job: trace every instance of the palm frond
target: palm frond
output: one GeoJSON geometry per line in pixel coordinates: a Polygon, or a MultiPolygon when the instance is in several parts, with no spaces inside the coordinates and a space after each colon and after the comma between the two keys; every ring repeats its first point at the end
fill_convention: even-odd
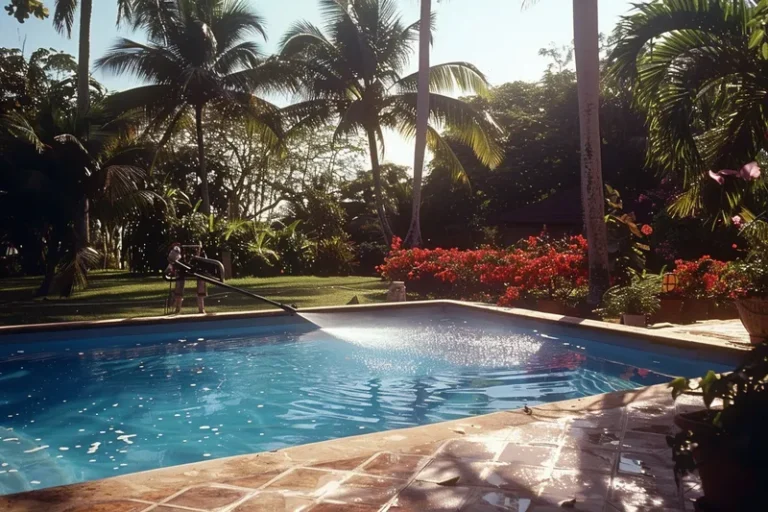
{"type": "MultiPolygon", "coordinates": [[[[498,166],[503,159],[503,152],[498,142],[501,132],[497,125],[488,117],[484,114],[476,111],[469,105],[461,100],[437,94],[430,94],[430,124],[447,127],[452,137],[471,148],[481,163],[491,168],[498,166]]],[[[404,93],[390,98],[391,104],[398,113],[398,117],[416,119],[417,93],[404,93]]]]}
{"type": "Polygon", "coordinates": [[[88,284],[87,275],[88,269],[96,266],[99,262],[99,254],[93,247],[85,246],[76,250],[68,251],[63,259],[59,273],[55,276],[54,287],[59,290],[60,295],[66,297],[70,296],[74,290],[86,288],[88,284]]]}
{"type": "Polygon", "coordinates": [[[69,37],[71,37],[72,30],[74,23],[75,14],[78,6],[78,0],[56,0],[55,4],[53,21],[53,25],[56,31],[69,37]]]}
{"type": "Polygon", "coordinates": [[[179,56],[170,49],[152,44],[145,45],[125,38],[120,38],[103,56],[96,61],[96,68],[118,75],[123,74],[130,74],[144,81],[155,83],[171,84],[184,72],[183,64],[179,61],[179,56]]]}
{"type": "Polygon", "coordinates": [[[236,90],[248,91],[254,94],[264,94],[268,95],[294,93],[302,87],[302,79],[307,75],[295,63],[275,58],[271,58],[254,64],[239,71],[231,73],[223,77],[223,81],[226,87],[236,90]]]}
{"type": "Polygon", "coordinates": [[[65,133],[66,134],[61,134],[54,137],[55,141],[61,144],[67,144],[72,146],[81,152],[85,157],[90,158],[91,156],[88,150],[80,140],[75,136],[71,134],[65,133]]]}
{"type": "Polygon", "coordinates": [[[215,71],[221,75],[228,75],[239,70],[252,68],[258,65],[263,55],[259,45],[253,41],[243,41],[220,53],[216,56],[215,71]]]}
{"type": "Polygon", "coordinates": [[[130,22],[132,21],[133,15],[133,6],[134,0],[117,0],[117,15],[116,24],[119,28],[123,20],[130,22]]]}
{"type": "Polygon", "coordinates": [[[280,113],[284,121],[290,128],[287,133],[299,132],[306,129],[318,129],[328,124],[336,115],[335,108],[324,99],[316,99],[293,104],[281,109],[280,113]]]}
{"type": "Polygon", "coordinates": [[[166,43],[169,35],[176,32],[175,26],[179,21],[179,13],[176,0],[131,0],[132,10],[130,21],[134,30],[143,30],[147,35],[150,42],[161,44],[166,43]]]}
{"type": "Polygon", "coordinates": [[[450,171],[452,180],[455,183],[461,184],[470,187],[470,182],[463,165],[446,139],[435,129],[428,127],[427,136],[427,145],[439,161],[450,171]]]}
{"type": "Polygon", "coordinates": [[[157,116],[163,114],[158,124],[163,124],[166,117],[171,115],[179,105],[179,101],[172,86],[163,84],[157,85],[146,85],[118,92],[105,98],[104,105],[106,111],[115,115],[129,112],[140,111],[145,117],[147,123],[157,116]]]}
{"type": "Polygon", "coordinates": [[[23,141],[31,145],[40,153],[44,151],[46,146],[40,139],[34,128],[24,116],[17,112],[10,112],[0,118],[0,134],[4,133],[7,136],[23,141]]]}
{"type": "MultiPolygon", "coordinates": [[[[484,74],[472,64],[465,62],[449,62],[431,67],[429,79],[431,92],[459,92],[476,94],[480,96],[487,96],[489,91],[489,84],[484,74]]],[[[395,85],[401,92],[418,92],[418,71],[399,80],[395,85]]]]}
{"type": "Polygon", "coordinates": [[[254,11],[248,2],[241,0],[222,2],[220,10],[211,22],[211,27],[220,47],[220,51],[224,52],[241,43],[244,38],[253,35],[257,35],[267,41],[267,35],[265,29],[265,20],[254,11]]]}

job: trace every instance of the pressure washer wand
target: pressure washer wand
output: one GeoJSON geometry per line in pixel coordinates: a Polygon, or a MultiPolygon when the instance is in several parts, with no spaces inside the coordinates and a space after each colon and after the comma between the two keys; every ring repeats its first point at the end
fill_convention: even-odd
{"type": "Polygon", "coordinates": [[[179,261],[175,261],[170,263],[179,267],[184,273],[188,275],[220,287],[231,290],[250,297],[264,302],[282,309],[292,315],[297,315],[297,309],[291,306],[274,301],[237,287],[225,283],[221,281],[199,273],[195,272],[193,268],[179,261]]]}

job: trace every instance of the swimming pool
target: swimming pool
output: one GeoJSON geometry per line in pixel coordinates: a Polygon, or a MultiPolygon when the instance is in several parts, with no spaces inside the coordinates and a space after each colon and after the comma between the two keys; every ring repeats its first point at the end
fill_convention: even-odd
{"type": "Polygon", "coordinates": [[[6,494],[215,458],[262,451],[359,434],[420,425],[669,381],[671,375],[696,376],[709,369],[727,370],[731,361],[712,362],[696,351],[641,345],[636,341],[521,319],[515,320],[455,307],[435,307],[359,313],[307,315],[325,328],[297,319],[279,317],[11,335],[0,338],[0,493],[6,494]]]}

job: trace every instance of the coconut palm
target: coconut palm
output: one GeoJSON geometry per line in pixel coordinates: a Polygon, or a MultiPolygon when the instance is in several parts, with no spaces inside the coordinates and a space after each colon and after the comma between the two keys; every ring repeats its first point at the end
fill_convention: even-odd
{"type": "Polygon", "coordinates": [[[421,0],[421,4],[419,35],[419,58],[417,111],[414,160],[413,177],[412,217],[408,233],[405,239],[405,245],[417,247],[422,244],[420,213],[421,209],[423,172],[426,147],[426,141],[429,118],[429,92],[431,25],[432,14],[431,9],[432,0],[421,0]]]}
{"type": "MultiPolygon", "coordinates": [[[[53,21],[54,28],[60,33],[71,37],[76,13],[79,5],[79,32],[77,70],[77,125],[74,133],[79,136],[87,133],[87,118],[90,107],[90,35],[93,0],[56,0],[53,21]]],[[[81,206],[82,211],[78,223],[78,229],[79,237],[85,245],[89,242],[89,205],[87,199],[81,206]]],[[[124,18],[131,18],[131,0],[117,0],[118,6],[118,14],[117,25],[124,18]]]]}
{"type": "MultiPolygon", "coordinates": [[[[79,26],[77,86],[77,109],[80,123],[84,121],[90,106],[89,86],[90,74],[90,35],[93,0],[56,0],[55,5],[53,23],[55,29],[62,34],[71,37],[76,13],[79,5],[79,26]]],[[[131,19],[134,0],[117,0],[118,10],[117,24],[119,25],[122,19],[131,19]]]]}
{"type": "MultiPolygon", "coordinates": [[[[597,305],[610,284],[607,231],[605,223],[605,216],[601,156],[601,142],[599,122],[600,70],[598,18],[598,0],[573,0],[574,49],[577,72],[577,82],[579,102],[581,173],[581,192],[586,234],[589,244],[589,288],[588,303],[597,305]]],[[[522,4],[524,8],[538,2],[538,0],[523,0],[522,4]]]]}
{"type": "Polygon", "coordinates": [[[253,124],[265,140],[276,143],[280,135],[279,124],[274,116],[277,108],[255,94],[291,89],[291,73],[278,61],[264,58],[259,46],[255,41],[244,39],[251,34],[266,38],[263,20],[244,1],[210,0],[203,2],[191,0],[166,0],[155,2],[147,1],[134,4],[133,18],[134,28],[145,30],[149,40],[146,44],[122,38],[96,63],[98,67],[116,74],[132,74],[148,84],[118,93],[109,98],[109,106],[116,111],[141,111],[146,117],[150,132],[164,127],[161,145],[167,141],[183,119],[193,113],[201,183],[202,213],[211,213],[205,154],[204,129],[205,110],[210,107],[227,113],[235,118],[246,119],[253,124]]]}
{"type": "Polygon", "coordinates": [[[768,149],[765,133],[768,117],[765,106],[768,101],[768,47],[765,43],[766,2],[759,7],[751,0],[661,0],[650,4],[638,4],[634,12],[624,18],[617,29],[617,44],[610,57],[611,73],[631,89],[636,103],[646,114],[649,128],[649,163],[685,190],[671,206],[671,213],[681,216],[703,215],[714,221],[729,224],[734,216],[750,221],[766,207],[755,196],[766,184],[752,175],[723,178],[722,169],[740,169],[768,149]]]}
{"type": "Polygon", "coordinates": [[[82,241],[79,234],[83,197],[89,201],[95,218],[102,224],[115,223],[117,219],[151,204],[156,196],[143,188],[145,173],[137,164],[139,148],[121,137],[102,129],[96,130],[86,139],[75,135],[79,118],[53,95],[31,119],[16,112],[0,117],[0,153],[3,163],[0,167],[0,187],[5,192],[0,203],[0,213],[5,218],[45,241],[45,276],[38,293],[46,296],[58,272],[57,290],[63,295],[69,295],[76,286],[85,284],[87,269],[98,261],[98,253],[82,241]]]}
{"type": "MultiPolygon", "coordinates": [[[[418,75],[401,76],[412,54],[412,44],[417,40],[420,22],[405,25],[398,14],[395,0],[319,0],[324,19],[325,31],[307,22],[298,22],[291,27],[280,43],[280,57],[303,72],[303,83],[299,91],[304,101],[283,109],[283,116],[295,123],[295,128],[320,126],[337,119],[336,138],[362,132],[367,137],[374,180],[376,208],[384,237],[389,244],[393,236],[383,204],[379,145],[383,143],[383,129],[392,129],[412,138],[416,130],[418,75]]],[[[452,62],[431,67],[429,77],[429,116],[433,124],[427,130],[427,143],[436,155],[444,157],[456,175],[462,175],[463,167],[434,123],[450,128],[452,136],[471,147],[485,165],[496,166],[503,155],[495,140],[499,132],[494,122],[462,101],[436,92],[454,89],[477,93],[487,92],[487,80],[475,66],[465,62],[452,62]]]]}

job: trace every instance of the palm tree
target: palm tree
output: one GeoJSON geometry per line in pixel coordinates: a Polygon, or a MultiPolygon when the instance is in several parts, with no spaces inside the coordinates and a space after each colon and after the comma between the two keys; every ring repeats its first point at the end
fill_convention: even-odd
{"type": "Polygon", "coordinates": [[[102,128],[87,139],[74,135],[80,121],[77,114],[67,110],[56,94],[52,94],[32,119],[13,112],[0,118],[0,153],[4,162],[0,169],[0,186],[5,192],[0,208],[3,217],[21,226],[45,241],[45,276],[37,294],[47,295],[58,273],[58,290],[62,295],[69,296],[75,287],[85,284],[87,269],[98,261],[98,253],[81,241],[78,231],[83,197],[89,201],[96,217],[104,224],[150,205],[157,197],[143,188],[145,173],[137,164],[136,152],[141,149],[102,128]]]}
{"type": "MultiPolygon", "coordinates": [[[[599,36],[598,21],[598,0],[573,0],[574,48],[577,74],[580,120],[581,192],[586,234],[589,244],[589,289],[588,302],[595,305],[599,303],[610,285],[607,231],[605,221],[604,199],[601,157],[601,142],[599,122],[600,80],[599,36]]],[[[523,0],[523,7],[537,3],[538,0],[523,0]]]]}
{"type": "MultiPolygon", "coordinates": [[[[283,109],[283,115],[294,122],[294,128],[317,127],[337,119],[336,139],[361,132],[367,137],[374,180],[376,207],[384,238],[390,244],[393,235],[383,204],[379,145],[383,142],[383,129],[393,129],[410,138],[416,131],[418,75],[401,76],[412,52],[412,44],[417,38],[420,22],[404,25],[398,14],[394,0],[319,0],[325,20],[325,31],[307,22],[297,22],[281,40],[280,57],[302,71],[305,80],[300,90],[304,101],[283,109]]],[[[449,128],[456,139],[470,146],[485,165],[496,166],[503,156],[495,140],[500,131],[491,120],[462,101],[436,92],[456,88],[467,92],[484,93],[487,89],[487,82],[483,74],[470,63],[452,62],[431,67],[429,77],[429,116],[432,121],[449,128]]],[[[463,174],[463,168],[448,144],[433,124],[427,130],[427,143],[436,154],[445,158],[457,175],[463,174]]]]}
{"type": "MultiPolygon", "coordinates": [[[[87,118],[90,107],[90,36],[93,0],[80,0],[79,33],[77,69],[77,124],[75,132],[78,136],[88,133],[87,118]]],[[[78,6],[78,0],[56,0],[53,21],[54,28],[61,34],[71,38],[75,16],[78,6]]],[[[83,244],[89,243],[89,204],[85,199],[81,207],[82,211],[78,223],[78,234],[83,244]]],[[[131,4],[132,0],[117,0],[118,6],[118,12],[117,25],[124,18],[130,18],[132,9],[131,4]]]]}
{"type": "MultiPolygon", "coordinates": [[[[90,35],[93,0],[81,0],[80,4],[77,83],[77,111],[80,123],[83,123],[90,107],[89,85],[90,77],[90,35]]],[[[71,37],[75,16],[78,6],[78,0],[56,0],[53,21],[54,28],[61,34],[71,37]]],[[[131,19],[133,4],[136,0],[117,0],[118,8],[117,24],[119,25],[122,19],[131,19]]]]}
{"type": "Polygon", "coordinates": [[[768,5],[746,0],[729,0],[683,1],[663,0],[648,4],[638,4],[634,12],[624,18],[616,31],[618,41],[610,57],[611,73],[632,91],[635,102],[646,114],[649,131],[649,163],[683,188],[684,192],[671,204],[670,213],[680,216],[705,215],[714,223],[730,224],[735,215],[749,222],[764,211],[766,205],[755,195],[766,188],[764,182],[752,179],[722,179],[716,172],[711,178],[709,171],[740,168],[768,149],[765,133],[768,117],[765,106],[768,101],[768,53],[763,26],[768,5]]]}
{"type": "Polygon", "coordinates": [[[419,64],[417,110],[414,165],[413,172],[413,202],[411,223],[405,239],[406,246],[419,247],[422,243],[420,214],[421,208],[423,172],[426,146],[426,141],[429,118],[429,91],[431,27],[431,0],[421,0],[421,6],[419,36],[419,64]]]}
{"type": "Polygon", "coordinates": [[[182,120],[193,113],[201,183],[202,213],[211,214],[205,154],[204,129],[205,109],[211,107],[252,123],[267,142],[276,143],[281,135],[279,124],[275,117],[276,107],[254,94],[261,92],[269,93],[293,88],[291,71],[275,59],[265,59],[258,44],[244,38],[251,33],[266,37],[263,21],[244,1],[213,0],[202,2],[191,0],[165,0],[161,3],[148,1],[136,4],[133,12],[134,28],[144,29],[150,41],[146,44],[122,38],[96,63],[98,67],[117,74],[131,73],[149,84],[115,94],[108,100],[111,108],[121,112],[139,111],[145,114],[150,131],[163,127],[165,132],[160,141],[160,146],[166,142],[182,120]]]}

